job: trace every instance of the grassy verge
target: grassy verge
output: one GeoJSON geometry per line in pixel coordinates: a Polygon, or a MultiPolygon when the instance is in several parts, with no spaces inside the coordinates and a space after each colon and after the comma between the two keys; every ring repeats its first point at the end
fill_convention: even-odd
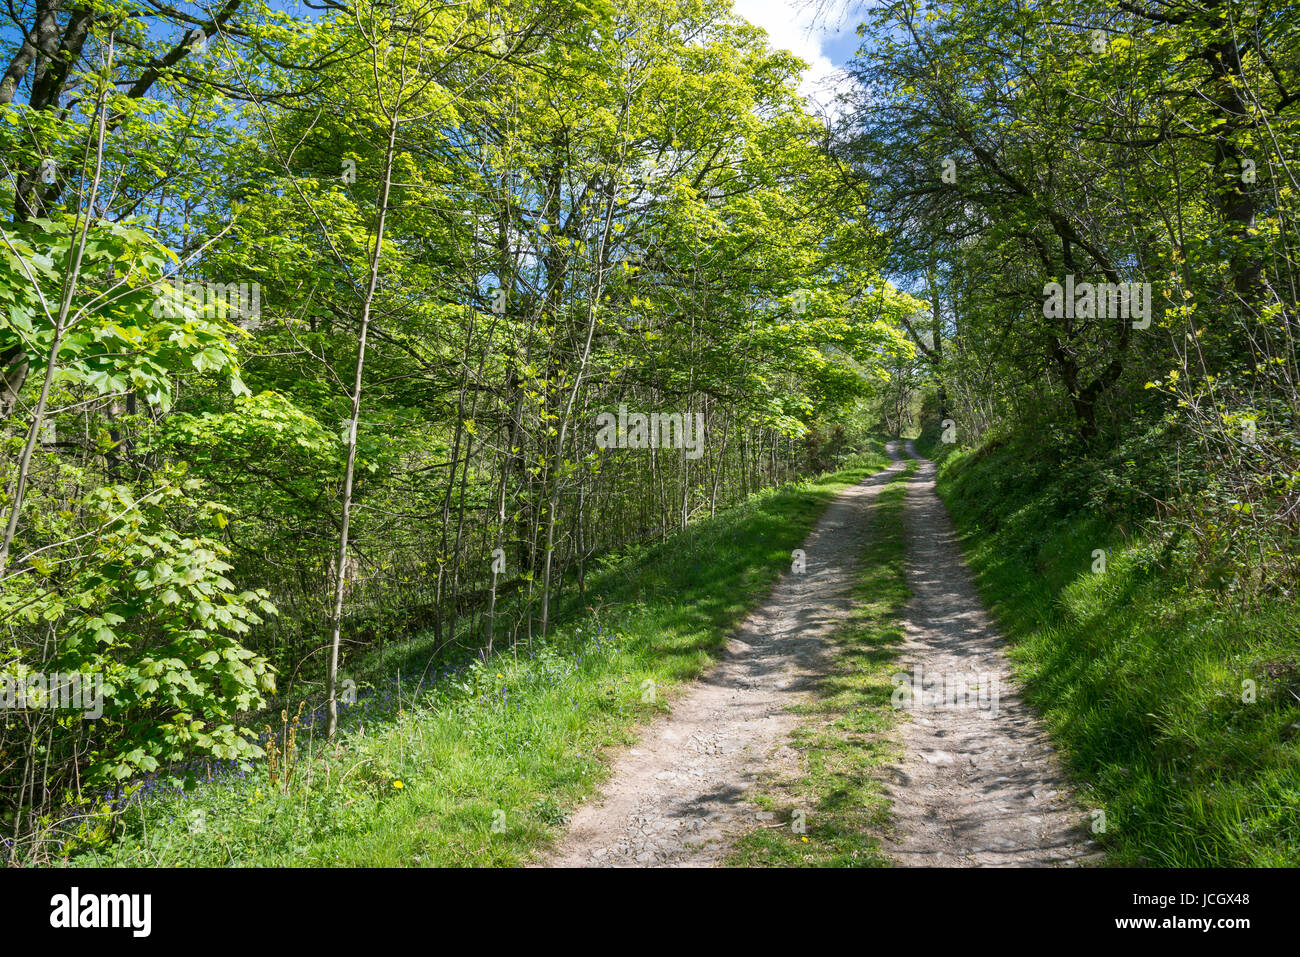
{"type": "Polygon", "coordinates": [[[1014,645],[1012,657],[1027,680],[1028,699],[1040,710],[1077,779],[1086,783],[1085,802],[1105,814],[1105,833],[1099,835],[1112,863],[1157,866],[1294,866],[1300,862],[1300,696],[1300,656],[1294,603],[1276,603],[1245,612],[1227,594],[1193,587],[1175,542],[1150,525],[1124,535],[1087,503],[1087,483],[1065,477],[1025,440],[950,454],[940,470],[939,489],[964,539],[982,595],[1014,645]],[[1104,571],[1094,553],[1105,550],[1104,571]]]}
{"type": "Polygon", "coordinates": [[[553,841],[573,807],[591,795],[607,772],[604,750],[633,741],[634,726],[666,707],[682,684],[712,663],[733,626],[765,596],[832,497],[887,464],[883,453],[860,456],[851,468],[819,480],[762,494],[663,543],[617,558],[589,575],[585,605],[563,615],[549,639],[429,676],[424,669],[434,652],[432,636],[418,636],[400,649],[390,647],[382,670],[364,662],[353,672],[371,677],[377,693],[347,711],[344,733],[326,747],[300,729],[288,785],[282,768],[273,784],[267,763],[180,791],[160,791],[131,803],[121,818],[126,834],[112,845],[80,854],[74,864],[131,866],[516,865],[553,841]]]}
{"type": "Polygon", "coordinates": [[[862,553],[853,614],[834,638],[836,655],[814,698],[797,709],[802,720],[791,741],[802,757],[799,776],[765,782],[757,800],[772,816],[772,823],[747,834],[737,844],[729,862],[738,866],[793,866],[860,867],[889,865],[876,837],[889,825],[889,804],[878,770],[898,757],[896,744],[886,735],[898,718],[891,704],[891,676],[903,634],[901,623],[910,595],[904,567],[903,499],[906,480],[916,469],[913,461],[881,491],[872,512],[870,538],[862,553]]]}

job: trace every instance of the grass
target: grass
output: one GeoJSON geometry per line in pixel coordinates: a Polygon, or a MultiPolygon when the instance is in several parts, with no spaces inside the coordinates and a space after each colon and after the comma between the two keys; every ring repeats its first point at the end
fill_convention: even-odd
{"type": "Polygon", "coordinates": [[[899,714],[890,704],[897,651],[904,639],[902,621],[910,595],[904,565],[903,498],[907,479],[917,468],[914,460],[882,489],[872,511],[870,537],[862,553],[852,616],[834,636],[835,652],[830,670],[809,702],[796,708],[802,719],[791,741],[802,757],[797,777],[763,782],[756,800],[772,817],[772,823],[748,833],[735,844],[729,863],[740,866],[873,867],[891,864],[880,848],[878,835],[890,825],[889,803],[880,774],[881,767],[898,759],[898,747],[888,734],[899,714]]]}
{"type": "Polygon", "coordinates": [[[1296,866],[1300,861],[1300,643],[1296,642],[1296,605],[1277,601],[1244,611],[1225,593],[1195,586],[1177,547],[1154,526],[1137,522],[1126,534],[1087,501],[1087,493],[1024,439],[949,453],[939,473],[939,490],[957,524],[982,595],[1013,645],[1012,659],[1027,682],[1028,700],[1041,712],[1075,778],[1084,783],[1087,807],[1105,811],[1106,831],[1098,836],[1112,864],[1159,866],[1296,866]],[[1106,553],[1104,571],[1094,570],[1098,548],[1106,553]]]}
{"type": "Polygon", "coordinates": [[[273,788],[265,762],[180,790],[161,790],[127,804],[116,842],[77,854],[72,863],[96,866],[508,866],[521,864],[556,840],[573,808],[593,794],[607,773],[607,749],[633,742],[637,724],[666,709],[680,687],[713,663],[732,627],[765,596],[834,494],[884,467],[886,458],[877,449],[836,474],[761,494],[668,540],[610,560],[591,574],[583,608],[572,602],[547,640],[427,675],[436,648],[431,634],[388,649],[381,669],[375,658],[357,663],[352,672],[374,691],[344,712],[341,734],[330,744],[312,740],[310,728],[299,729],[292,777],[273,788]]]}

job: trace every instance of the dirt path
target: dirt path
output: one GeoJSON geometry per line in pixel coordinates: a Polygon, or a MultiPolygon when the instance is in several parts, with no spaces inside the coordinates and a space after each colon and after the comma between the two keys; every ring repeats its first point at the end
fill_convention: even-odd
{"type": "Polygon", "coordinates": [[[870,507],[881,487],[901,466],[895,442],[888,452],[896,464],[836,496],[805,543],[806,569],[803,575],[784,574],[765,603],[746,619],[728,643],[724,659],[674,704],[671,715],[652,723],[636,746],[619,755],[601,801],[583,806],[573,817],[567,836],[544,866],[710,866],[720,862],[732,840],[757,825],[757,808],[746,799],[758,775],[780,766],[797,767],[798,755],[785,743],[797,720],[789,708],[810,692],[825,669],[825,641],[851,606],[853,574],[866,532],[870,507]]]}
{"type": "MultiPolygon", "coordinates": [[[[767,600],[736,631],[721,662],[675,703],[671,714],[650,724],[636,746],[618,756],[600,799],[579,809],[558,849],[537,863],[542,866],[712,866],[721,862],[735,838],[760,824],[748,795],[761,774],[798,775],[801,757],[786,742],[797,720],[790,707],[809,695],[828,666],[828,636],[838,628],[851,605],[855,573],[875,496],[901,466],[898,442],[887,446],[894,465],[836,497],[804,544],[807,567],[803,575],[784,574],[767,600]]],[[[1018,698],[999,640],[983,610],[956,544],[949,516],[934,491],[934,465],[923,459],[906,497],[907,572],[912,594],[899,670],[931,677],[960,677],[984,691],[984,707],[923,707],[909,712],[898,731],[905,754],[889,787],[897,826],[884,849],[902,865],[980,866],[1079,863],[1092,853],[1082,811],[1075,806],[1040,725],[1018,698]],[[991,688],[997,687],[996,708],[989,707],[991,688]]]]}
{"type": "MultiPolygon", "coordinates": [[[[950,517],[934,489],[935,466],[922,458],[905,496],[906,566],[912,597],[906,620],[907,641],[901,650],[899,671],[912,675],[911,686],[923,690],[927,704],[911,711],[900,732],[905,755],[890,787],[898,839],[885,844],[885,850],[904,866],[960,866],[1080,864],[1095,853],[1084,812],[1074,803],[1054,752],[1036,716],[1021,701],[999,638],[981,603],[957,545],[950,517]]],[[[910,441],[907,453],[920,459],[910,441]]]]}

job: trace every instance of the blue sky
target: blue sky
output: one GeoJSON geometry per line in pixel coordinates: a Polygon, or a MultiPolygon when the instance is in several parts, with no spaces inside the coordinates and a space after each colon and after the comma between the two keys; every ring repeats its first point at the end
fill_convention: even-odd
{"type": "MultiPolygon", "coordinates": [[[[828,21],[816,18],[814,12],[804,0],[733,0],[734,8],[739,15],[767,31],[774,47],[788,49],[810,64],[801,90],[821,105],[827,105],[831,97],[827,86],[856,50],[859,42],[854,31],[859,18],[834,11],[828,21]]],[[[850,3],[851,8],[859,9],[858,5],[850,3]]],[[[842,3],[837,10],[843,11],[842,3]]]]}

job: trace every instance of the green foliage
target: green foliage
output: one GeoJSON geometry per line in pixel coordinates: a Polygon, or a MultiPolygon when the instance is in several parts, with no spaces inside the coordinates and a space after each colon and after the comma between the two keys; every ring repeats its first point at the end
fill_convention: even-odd
{"type": "Polygon", "coordinates": [[[133,391],[164,412],[172,406],[175,376],[189,371],[225,373],[236,393],[246,392],[238,376],[235,346],[231,343],[238,330],[218,316],[205,315],[186,304],[175,312],[157,309],[160,300],[173,301],[163,270],[176,257],[145,229],[122,223],[97,222],[85,228],[71,216],[54,219],[35,218],[0,231],[0,307],[8,320],[0,326],[0,353],[18,347],[37,375],[48,366],[57,330],[61,333],[54,361],[60,381],[84,384],[101,396],[133,391]],[[77,266],[76,282],[65,288],[77,266]]]}
{"type": "MultiPolygon", "coordinates": [[[[68,510],[66,522],[85,531],[79,536],[67,529],[68,543],[30,558],[31,573],[7,579],[0,597],[0,618],[10,622],[10,641],[0,654],[7,675],[18,677],[32,671],[30,640],[42,635],[56,651],[38,660],[42,671],[94,675],[101,683],[103,713],[88,736],[92,746],[80,779],[88,787],[118,781],[193,757],[246,760],[261,753],[235,717],[263,704],[262,693],[274,690],[273,670],[265,658],[243,648],[237,639],[263,620],[257,612],[273,612],[265,590],[239,591],[227,577],[229,548],[212,538],[177,533],[171,522],[180,511],[215,529],[226,523],[222,507],[194,498],[199,483],[176,476],[159,475],[160,484],[143,496],[122,485],[99,486],[68,510]]],[[[22,727],[18,715],[5,715],[6,738],[22,727]]],[[[80,733],[74,723],[59,723],[60,734],[80,733]]],[[[49,743],[51,755],[62,750],[64,741],[49,743]]]]}

